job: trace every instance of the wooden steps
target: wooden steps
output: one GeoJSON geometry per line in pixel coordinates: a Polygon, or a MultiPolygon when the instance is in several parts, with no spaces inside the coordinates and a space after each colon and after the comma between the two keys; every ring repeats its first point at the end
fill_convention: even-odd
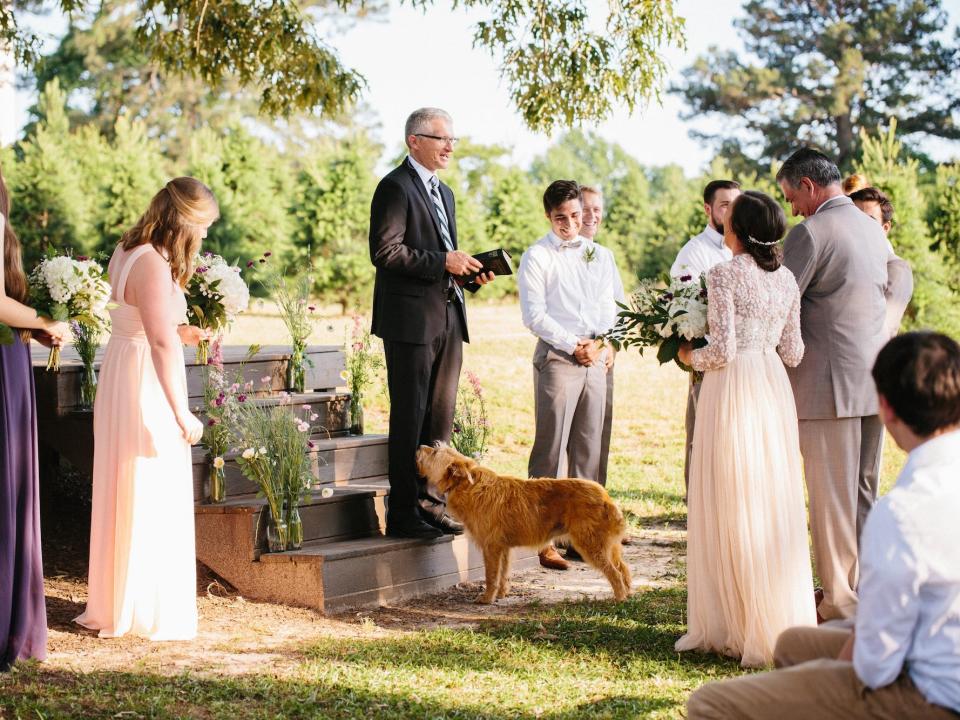
{"type": "MultiPolygon", "coordinates": [[[[315,424],[323,428],[311,437],[316,447],[310,451],[310,467],[314,479],[311,491],[299,506],[305,541],[302,550],[267,554],[265,500],[256,496],[257,486],[242,475],[233,452],[225,456],[227,501],[218,505],[205,503],[209,464],[208,452],[198,445],[192,452],[197,558],[249,598],[313,608],[327,613],[349,607],[397,601],[483,578],[483,559],[468,538],[448,536],[429,541],[388,538],[383,536],[389,493],[386,435],[349,435],[349,394],[337,390],[345,361],[341,347],[318,346],[307,349],[314,366],[306,371],[308,392],[284,398],[289,352],[280,347],[265,347],[244,366],[246,348],[224,347],[224,365],[228,378],[242,369],[244,381],[253,381],[259,391],[263,377],[270,376],[267,392],[254,394],[247,402],[306,404],[319,416],[315,424]],[[331,497],[322,497],[325,487],[334,490],[331,497]]],[[[87,475],[92,471],[93,441],[92,412],[78,409],[80,364],[72,348],[64,350],[60,374],[45,372],[46,348],[33,348],[42,457],[61,456],[87,475]]],[[[204,368],[193,364],[193,349],[184,351],[191,406],[202,403],[204,368]]],[[[535,551],[515,551],[514,562],[522,567],[537,563],[535,551]]]]}

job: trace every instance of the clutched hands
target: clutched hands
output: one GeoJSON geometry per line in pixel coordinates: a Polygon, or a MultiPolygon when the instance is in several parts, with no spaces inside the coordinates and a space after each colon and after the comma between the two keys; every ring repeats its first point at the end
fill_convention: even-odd
{"type": "Polygon", "coordinates": [[[177,414],[176,419],[185,440],[191,445],[195,444],[201,439],[203,432],[203,425],[200,420],[189,411],[183,411],[177,414]]]}
{"type": "Polygon", "coordinates": [[[576,349],[574,351],[574,357],[580,364],[590,368],[599,361],[601,353],[601,345],[599,340],[588,338],[583,338],[578,341],[576,349]]]}

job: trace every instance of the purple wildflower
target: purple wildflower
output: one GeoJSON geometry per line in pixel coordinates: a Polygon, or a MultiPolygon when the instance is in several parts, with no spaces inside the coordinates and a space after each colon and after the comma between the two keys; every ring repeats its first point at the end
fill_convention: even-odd
{"type": "Polygon", "coordinates": [[[251,260],[246,263],[246,267],[249,268],[250,268],[254,267],[255,263],[255,262],[251,260]]]}
{"type": "Polygon", "coordinates": [[[246,401],[247,397],[247,395],[240,393],[237,397],[238,402],[242,403],[246,401]]]}
{"type": "Polygon", "coordinates": [[[213,427],[217,425],[217,420],[213,418],[209,419],[207,424],[209,427],[213,427]]]}
{"type": "Polygon", "coordinates": [[[692,276],[688,274],[683,275],[678,279],[682,282],[688,282],[692,280],[692,276]]]}

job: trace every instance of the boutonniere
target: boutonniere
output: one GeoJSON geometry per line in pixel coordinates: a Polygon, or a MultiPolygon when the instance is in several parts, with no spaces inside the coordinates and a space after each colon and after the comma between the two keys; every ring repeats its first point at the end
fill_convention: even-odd
{"type": "Polygon", "coordinates": [[[584,252],[582,256],[584,262],[588,264],[592,263],[596,258],[596,247],[588,247],[584,252]]]}

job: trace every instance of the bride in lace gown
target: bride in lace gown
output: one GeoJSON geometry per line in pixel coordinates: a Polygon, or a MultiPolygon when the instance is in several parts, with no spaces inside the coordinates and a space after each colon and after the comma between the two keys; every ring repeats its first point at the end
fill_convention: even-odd
{"type": "Polygon", "coordinates": [[[788,627],[816,624],[795,401],[784,365],[796,366],[804,355],[799,323],[800,294],[792,272],[780,264],[778,242],[785,230],[785,217],[779,205],[765,194],[750,191],[739,196],[730,213],[724,240],[734,254],[734,259],[708,271],[708,345],[696,351],[684,346],[680,360],[705,373],[698,405],[693,444],[688,501],[687,567],[688,581],[688,631],[676,644],[676,650],[708,650],[740,658],[744,667],[771,665],[777,636],[788,627]]]}

